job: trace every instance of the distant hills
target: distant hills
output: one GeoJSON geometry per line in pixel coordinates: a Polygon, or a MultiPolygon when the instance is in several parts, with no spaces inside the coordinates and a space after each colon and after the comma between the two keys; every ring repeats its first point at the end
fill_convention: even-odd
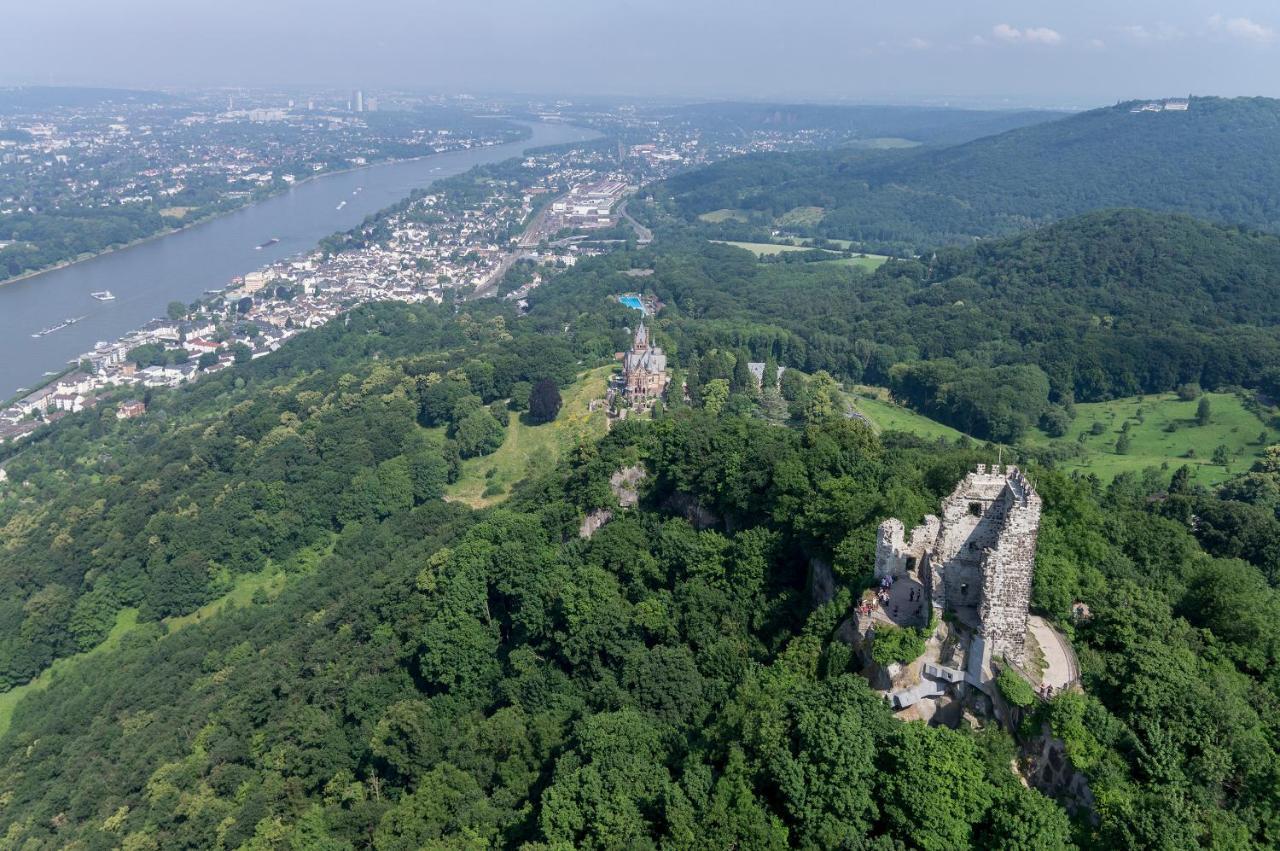
{"type": "Polygon", "coordinates": [[[106,102],[155,103],[169,103],[175,100],[173,96],[156,91],[85,87],[37,86],[0,88],[0,113],[37,111],[61,107],[84,107],[106,102]]]}
{"type": "Polygon", "coordinates": [[[931,145],[952,145],[1017,128],[1054,120],[1062,113],[1045,110],[984,110],[913,106],[785,104],[725,102],[688,105],[666,112],[668,119],[686,119],[707,132],[727,131],[780,130],[850,131],[865,140],[896,139],[931,145]]]}
{"type": "Polygon", "coordinates": [[[1274,155],[1280,126],[1280,101],[1272,99],[1196,97],[1185,111],[1134,112],[1144,102],[1129,102],[1015,129],[954,146],[879,152],[841,150],[744,157],[671,179],[659,191],[678,215],[695,222],[703,214],[719,212],[714,229],[724,235],[755,235],[772,228],[791,210],[820,208],[821,213],[787,219],[788,229],[801,235],[851,239],[867,244],[916,249],[1014,233],[1069,216],[1103,208],[1136,207],[1189,214],[1212,220],[1280,232],[1280,159],[1274,155]]]}

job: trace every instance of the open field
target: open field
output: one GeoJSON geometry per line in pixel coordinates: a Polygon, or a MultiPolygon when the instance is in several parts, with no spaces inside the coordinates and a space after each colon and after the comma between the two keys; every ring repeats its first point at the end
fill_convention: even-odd
{"type": "MultiPolygon", "coordinates": [[[[0,694],[0,736],[4,735],[10,725],[15,707],[24,696],[45,690],[56,678],[76,665],[93,663],[94,658],[117,647],[125,637],[139,627],[137,608],[125,608],[118,612],[115,624],[102,642],[88,651],[57,660],[32,681],[0,694]]],[[[229,592],[186,615],[166,618],[162,622],[170,633],[216,616],[228,605],[241,606],[248,605],[258,590],[264,590],[273,598],[283,587],[288,577],[278,566],[269,563],[261,572],[239,576],[229,592]]]]}
{"type": "Polygon", "coordinates": [[[738,210],[723,208],[698,215],[699,220],[710,223],[720,223],[729,220],[743,221],[744,222],[748,220],[746,215],[738,210]]]}
{"type": "Polygon", "coordinates": [[[758,256],[770,256],[786,252],[809,251],[814,249],[804,246],[784,245],[772,243],[745,242],[721,240],[711,240],[718,243],[745,249],[754,253],[758,256]]]}
{"type": "Polygon", "coordinates": [[[183,218],[192,210],[196,207],[173,206],[159,210],[159,214],[165,217],[179,219],[183,218]]]}
{"type": "MultiPolygon", "coordinates": [[[[1182,401],[1172,394],[1131,397],[1100,403],[1076,404],[1076,415],[1066,435],[1058,440],[1075,443],[1084,433],[1083,444],[1088,453],[1083,458],[1060,462],[1060,468],[1094,473],[1105,481],[1120,473],[1158,467],[1167,462],[1171,470],[1188,464],[1201,484],[1211,485],[1248,470],[1265,445],[1280,442],[1280,431],[1270,427],[1244,406],[1244,399],[1235,394],[1208,393],[1211,409],[1210,422],[1205,426],[1196,425],[1195,418],[1198,401],[1182,401]],[[1128,422],[1131,445],[1127,454],[1116,454],[1115,446],[1125,422],[1128,422]],[[1215,449],[1220,445],[1227,447],[1229,462],[1225,467],[1211,462],[1215,449]],[[1103,430],[1098,436],[1089,432],[1095,423],[1100,423],[1103,430]],[[1261,445],[1258,438],[1264,431],[1268,437],[1261,445]]],[[[1028,435],[1026,442],[1033,445],[1047,445],[1055,442],[1042,432],[1036,430],[1028,435]]]]}
{"type": "Polygon", "coordinates": [[[882,255],[872,255],[868,254],[863,256],[845,257],[828,261],[821,261],[819,262],[835,265],[841,265],[852,266],[863,269],[868,272],[873,271],[885,263],[889,258],[882,255]]]}
{"type": "Polygon", "coordinates": [[[922,144],[917,141],[899,137],[875,137],[855,142],[853,147],[877,150],[900,149],[917,147],[922,144]]]}
{"type": "Polygon", "coordinates": [[[604,410],[588,413],[590,400],[603,397],[612,366],[604,366],[583,373],[573,385],[562,392],[563,406],[555,422],[534,426],[526,424],[514,413],[510,413],[506,437],[501,447],[491,455],[465,460],[459,481],[449,486],[446,497],[477,508],[488,506],[505,499],[514,484],[522,479],[532,470],[549,469],[582,436],[600,437],[607,428],[604,410]]]}
{"type": "Polygon", "coordinates": [[[815,225],[821,222],[825,212],[822,207],[814,206],[792,208],[775,219],[775,223],[781,227],[796,226],[806,226],[815,225]]]}
{"type": "Polygon", "coordinates": [[[886,389],[858,385],[855,393],[846,394],[856,409],[867,417],[882,431],[899,431],[911,433],[923,438],[931,440],[942,438],[950,442],[962,436],[961,432],[890,401],[886,389]]]}
{"type": "MultiPolygon", "coordinates": [[[[742,248],[752,252],[758,257],[771,256],[787,252],[822,250],[830,249],[816,249],[811,246],[720,240],[711,240],[718,243],[742,248]]],[[[887,261],[889,257],[882,255],[867,254],[862,256],[844,257],[831,250],[832,260],[819,262],[859,267],[867,271],[872,271],[887,261]]]]}

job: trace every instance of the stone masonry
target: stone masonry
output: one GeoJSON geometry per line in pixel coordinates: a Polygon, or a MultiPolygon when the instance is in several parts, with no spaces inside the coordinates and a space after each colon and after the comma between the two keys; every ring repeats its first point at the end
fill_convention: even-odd
{"type": "Polygon", "coordinates": [[[978,465],[942,503],[941,517],[931,515],[906,538],[903,524],[895,519],[884,520],[878,531],[875,577],[889,576],[918,578],[933,612],[954,612],[960,620],[976,628],[981,642],[984,668],[991,655],[1001,656],[1021,666],[1024,662],[1028,612],[1041,507],[1041,500],[1030,483],[1016,466],[978,465]]]}

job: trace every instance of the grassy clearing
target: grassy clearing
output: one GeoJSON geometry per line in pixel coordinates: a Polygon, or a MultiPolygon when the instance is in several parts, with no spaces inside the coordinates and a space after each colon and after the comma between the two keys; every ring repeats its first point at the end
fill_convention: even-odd
{"type": "Polygon", "coordinates": [[[855,142],[852,147],[877,150],[900,149],[918,147],[922,143],[912,140],[899,137],[875,137],[855,142]]]}
{"type": "Polygon", "coordinates": [[[747,217],[742,211],[726,208],[719,209],[698,215],[699,220],[710,223],[721,223],[725,221],[732,220],[744,222],[748,221],[747,217]]]}
{"type": "Polygon", "coordinates": [[[900,431],[910,433],[928,440],[944,439],[951,443],[962,436],[961,432],[894,403],[889,399],[887,391],[882,388],[858,386],[854,393],[848,395],[855,408],[871,420],[880,431],[900,431]]]}
{"type": "Polygon", "coordinates": [[[868,254],[863,256],[845,257],[833,260],[819,262],[835,265],[853,266],[869,272],[873,271],[885,263],[890,258],[880,255],[872,255],[868,254]]]}
{"type": "Polygon", "coordinates": [[[861,256],[847,257],[840,256],[837,252],[826,249],[816,249],[810,245],[790,245],[771,243],[745,242],[721,240],[711,240],[718,243],[745,249],[754,253],[757,257],[772,256],[787,252],[823,250],[830,253],[833,259],[818,262],[857,267],[869,271],[873,271],[889,259],[885,255],[866,254],[861,256]]]}
{"type": "Polygon", "coordinates": [[[752,252],[758,256],[770,256],[786,252],[807,251],[812,249],[801,246],[783,245],[771,243],[743,242],[737,241],[711,240],[718,243],[745,249],[752,252]]]}
{"type": "Polygon", "coordinates": [[[459,481],[449,486],[446,498],[462,502],[474,508],[481,508],[499,502],[508,496],[513,485],[534,471],[550,469],[581,437],[602,437],[607,427],[604,411],[588,412],[589,401],[604,396],[608,378],[614,367],[604,366],[584,373],[562,394],[563,404],[560,414],[554,422],[536,426],[527,425],[514,413],[510,414],[504,443],[491,455],[465,460],[459,481]]]}
{"type": "Polygon", "coordinates": [[[115,624],[104,641],[90,650],[75,656],[59,659],[32,681],[0,694],[0,738],[6,733],[11,723],[14,710],[23,697],[44,690],[63,672],[71,666],[87,661],[118,646],[125,635],[137,627],[138,610],[134,608],[126,608],[118,612],[115,624]]]}
{"type": "MultiPolygon", "coordinates": [[[[139,628],[137,608],[126,608],[119,611],[115,623],[105,639],[98,645],[88,651],[57,660],[32,681],[0,694],[0,738],[8,731],[16,705],[26,696],[43,691],[60,676],[79,664],[92,664],[95,658],[118,647],[127,635],[139,628]]],[[[215,617],[228,607],[248,606],[257,592],[262,589],[271,599],[278,595],[288,580],[288,574],[277,565],[269,562],[262,571],[237,577],[231,589],[225,594],[186,615],[165,618],[162,622],[168,634],[215,617]]],[[[331,552],[336,535],[325,547],[302,552],[291,565],[291,572],[305,571],[321,558],[331,552]]]]}
{"type": "MultiPolygon", "coordinates": [[[[1198,401],[1182,401],[1172,394],[1132,397],[1105,402],[1076,405],[1076,415],[1066,435],[1057,441],[1078,442],[1082,433],[1085,457],[1059,463],[1063,469],[1090,472],[1107,481],[1124,472],[1134,472],[1168,463],[1170,470],[1188,464],[1199,482],[1210,486],[1249,469],[1265,445],[1280,442],[1280,431],[1269,426],[1244,406],[1244,398],[1236,394],[1210,393],[1211,418],[1206,426],[1197,426],[1195,420],[1198,401]],[[1117,454],[1115,447],[1126,421],[1131,444],[1127,454],[1117,454]],[[1227,447],[1229,462],[1226,466],[1211,463],[1214,452],[1219,445],[1227,447]],[[1095,423],[1101,424],[1102,434],[1091,433],[1095,423]],[[1259,435],[1266,432],[1266,443],[1258,443],[1259,435]]],[[[1036,445],[1047,445],[1056,442],[1037,430],[1029,434],[1026,443],[1036,445]]]]}
{"type": "Polygon", "coordinates": [[[159,215],[169,218],[180,219],[185,217],[188,213],[197,208],[188,206],[173,206],[159,210],[159,215]]]}
{"type": "MultiPolygon", "coordinates": [[[[0,694],[0,738],[7,732],[16,706],[26,696],[44,691],[60,676],[79,664],[92,664],[95,658],[118,647],[125,637],[139,628],[137,608],[125,608],[118,612],[116,622],[104,641],[88,651],[56,660],[32,681],[0,694]]],[[[188,615],[163,619],[170,633],[217,615],[232,600],[237,605],[247,605],[259,588],[267,589],[269,594],[277,593],[283,586],[286,576],[275,567],[270,567],[259,573],[240,576],[231,591],[188,615]]]]}
{"type": "Polygon", "coordinates": [[[790,209],[774,220],[776,224],[783,227],[796,226],[812,226],[820,223],[825,213],[824,208],[817,206],[804,206],[790,209]]]}

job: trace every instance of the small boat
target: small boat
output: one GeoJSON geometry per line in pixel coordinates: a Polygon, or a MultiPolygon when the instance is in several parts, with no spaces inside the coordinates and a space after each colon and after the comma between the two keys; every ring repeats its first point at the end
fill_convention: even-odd
{"type": "Polygon", "coordinates": [[[100,301],[107,301],[114,300],[115,298],[114,294],[107,290],[90,293],[91,297],[100,301]]]}
{"type": "Polygon", "coordinates": [[[337,205],[336,209],[339,210],[343,209],[346,205],[348,201],[344,200],[337,205]]]}
{"type": "Polygon", "coordinates": [[[256,246],[256,250],[260,250],[271,246],[276,244],[280,242],[279,238],[275,238],[273,237],[265,242],[256,246]]]}

